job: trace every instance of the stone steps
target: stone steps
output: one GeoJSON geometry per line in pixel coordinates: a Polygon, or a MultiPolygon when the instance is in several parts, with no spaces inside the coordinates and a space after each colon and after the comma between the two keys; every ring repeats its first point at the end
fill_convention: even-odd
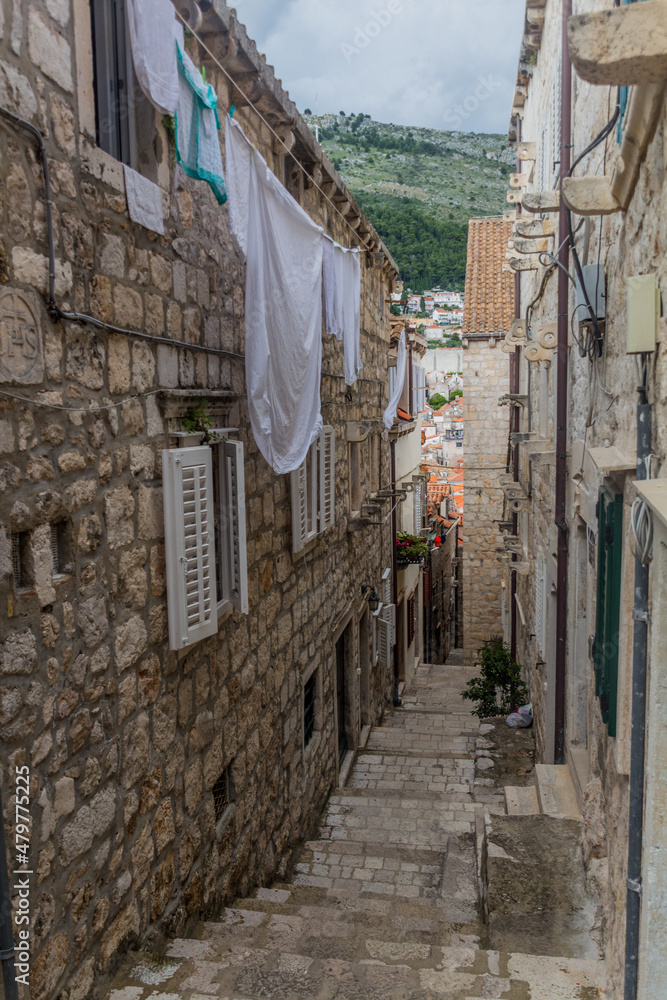
{"type": "Polygon", "coordinates": [[[536,764],[534,774],[536,784],[524,786],[506,786],[504,790],[508,815],[524,815],[543,814],[559,819],[582,820],[579,798],[569,766],[536,764]]]}

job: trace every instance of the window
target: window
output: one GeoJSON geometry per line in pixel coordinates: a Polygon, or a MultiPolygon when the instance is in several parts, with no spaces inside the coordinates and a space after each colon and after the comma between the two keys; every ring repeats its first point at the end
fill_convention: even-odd
{"type": "Polygon", "coordinates": [[[599,698],[603,722],[607,725],[609,736],[616,737],[620,602],[623,537],[623,497],[619,494],[611,495],[604,489],[600,495],[598,506],[598,566],[596,630],[594,654],[596,693],[599,698]]]}
{"type": "Polygon", "coordinates": [[[170,649],[180,650],[217,632],[219,610],[230,605],[248,614],[243,447],[240,442],[227,441],[217,445],[216,484],[214,489],[212,449],[207,446],[163,451],[165,538],[170,649]]]}
{"type": "Polygon", "coordinates": [[[414,533],[417,535],[421,533],[423,524],[422,509],[422,490],[423,488],[421,482],[414,485],[413,499],[414,519],[414,533]]]}
{"type": "Polygon", "coordinates": [[[214,802],[215,819],[216,823],[222,818],[227,808],[231,805],[233,800],[231,772],[231,767],[229,764],[218,778],[213,786],[212,791],[214,802]]]}
{"type": "Polygon", "coordinates": [[[412,413],[415,415],[421,414],[426,407],[426,371],[424,367],[416,364],[412,364],[413,380],[413,402],[412,413]]]}
{"type": "Polygon", "coordinates": [[[53,572],[54,576],[61,576],[66,575],[72,572],[72,541],[70,524],[66,520],[50,525],[51,537],[51,547],[53,563],[53,572]]]}
{"type": "Polygon", "coordinates": [[[315,708],[316,686],[316,674],[314,671],[304,686],[304,746],[308,746],[312,739],[315,727],[315,708]]]}
{"type": "Polygon", "coordinates": [[[133,106],[134,78],[131,57],[125,0],[91,0],[91,7],[97,144],[105,151],[128,166],[135,166],[135,136],[133,106]]]}
{"type": "Polygon", "coordinates": [[[231,605],[244,613],[248,613],[244,463],[243,443],[236,441],[225,441],[212,447],[217,607],[220,615],[231,605]]]}
{"type": "Polygon", "coordinates": [[[16,589],[25,589],[31,586],[32,582],[28,569],[29,563],[28,552],[29,532],[19,532],[12,535],[12,554],[13,574],[14,582],[16,589]]]}
{"type": "Polygon", "coordinates": [[[359,511],[361,508],[362,491],[361,486],[361,446],[360,442],[349,442],[349,449],[350,492],[350,511],[359,511]]]}
{"type": "Polygon", "coordinates": [[[293,552],[301,552],[305,545],[335,523],[335,433],[333,427],[324,427],[319,437],[311,446],[305,460],[291,475],[293,552]]]}

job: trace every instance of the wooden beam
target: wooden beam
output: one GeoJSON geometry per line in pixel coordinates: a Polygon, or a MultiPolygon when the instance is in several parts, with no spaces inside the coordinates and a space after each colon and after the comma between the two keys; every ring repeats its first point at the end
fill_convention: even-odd
{"type": "Polygon", "coordinates": [[[610,179],[607,175],[600,177],[587,177],[563,178],[563,194],[565,202],[570,210],[580,216],[611,215],[621,210],[621,206],[613,194],[610,179]]]}
{"type": "Polygon", "coordinates": [[[525,193],[522,202],[522,206],[524,210],[534,214],[546,214],[559,212],[560,206],[560,196],[558,191],[549,191],[545,192],[539,192],[525,193]]]}
{"type": "Polygon", "coordinates": [[[614,9],[579,15],[569,19],[568,30],[571,57],[576,71],[581,78],[593,84],[624,86],[657,83],[667,80],[667,0],[647,0],[614,9]]]}

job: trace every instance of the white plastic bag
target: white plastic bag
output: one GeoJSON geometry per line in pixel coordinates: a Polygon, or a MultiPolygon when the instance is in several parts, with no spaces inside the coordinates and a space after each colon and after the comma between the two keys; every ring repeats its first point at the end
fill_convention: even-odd
{"type": "Polygon", "coordinates": [[[515,712],[508,716],[506,720],[507,725],[511,728],[529,728],[533,722],[533,718],[532,703],[521,707],[515,712]]]}

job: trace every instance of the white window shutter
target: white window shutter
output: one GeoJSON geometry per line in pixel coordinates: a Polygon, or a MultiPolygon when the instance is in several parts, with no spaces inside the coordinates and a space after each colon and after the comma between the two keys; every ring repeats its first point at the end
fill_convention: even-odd
{"type": "Polygon", "coordinates": [[[392,599],[391,576],[391,568],[388,567],[384,570],[382,578],[382,600],[384,604],[389,605],[392,599]]]}
{"type": "Polygon", "coordinates": [[[221,502],[226,505],[226,518],[221,517],[221,524],[226,524],[228,535],[228,558],[229,590],[228,597],[234,607],[245,614],[249,614],[247,572],[246,527],[245,484],[244,479],[244,452],[243,443],[238,441],[225,441],[222,446],[224,463],[226,491],[221,494],[221,502]]]}
{"type": "Polygon", "coordinates": [[[293,552],[297,553],[303,550],[306,542],[308,527],[308,495],[307,464],[305,460],[300,467],[291,473],[291,495],[292,517],[293,552]]]}
{"type": "Polygon", "coordinates": [[[382,617],[381,613],[383,609],[381,607],[377,621],[378,639],[378,659],[381,666],[385,669],[389,669],[391,665],[391,650],[392,646],[391,635],[391,622],[382,617]]]}
{"type": "Polygon", "coordinates": [[[415,534],[420,534],[422,527],[422,507],[421,484],[417,484],[413,493],[414,501],[414,530],[415,534]]]}
{"type": "Polygon", "coordinates": [[[217,614],[213,500],[212,455],[209,446],[163,451],[163,466],[166,564],[170,649],[176,650],[184,648],[217,632],[217,614]]]}
{"type": "Polygon", "coordinates": [[[380,619],[389,624],[389,642],[392,647],[396,641],[396,606],[391,603],[382,605],[380,616],[380,619]]]}
{"type": "Polygon", "coordinates": [[[378,662],[379,656],[379,617],[382,605],[379,605],[378,609],[373,613],[372,620],[372,665],[376,666],[378,662]]]}
{"type": "Polygon", "coordinates": [[[320,501],[319,530],[323,531],[335,524],[335,432],[333,427],[325,426],[321,433],[319,443],[320,501]]]}

